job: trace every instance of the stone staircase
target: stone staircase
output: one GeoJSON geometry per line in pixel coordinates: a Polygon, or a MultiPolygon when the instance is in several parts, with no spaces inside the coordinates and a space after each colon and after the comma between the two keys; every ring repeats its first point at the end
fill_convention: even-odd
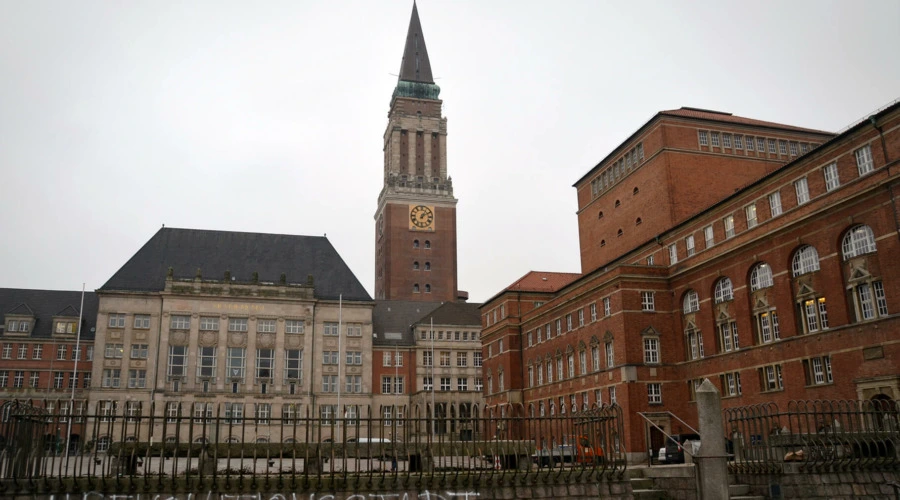
{"type": "MultiPolygon", "coordinates": [[[[640,467],[629,468],[626,472],[626,476],[629,480],[632,488],[632,492],[634,500],[664,500],[690,498],[698,498],[694,476],[693,465],[682,466],[640,467]]],[[[764,496],[751,495],[749,485],[735,484],[729,484],[729,500],[765,500],[764,496]]],[[[730,477],[730,482],[733,483],[734,479],[730,477]]]]}

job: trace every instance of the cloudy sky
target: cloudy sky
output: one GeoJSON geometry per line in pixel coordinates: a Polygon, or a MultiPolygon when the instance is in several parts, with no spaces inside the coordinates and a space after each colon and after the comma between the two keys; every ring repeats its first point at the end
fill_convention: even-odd
{"type": "MultiPolygon", "coordinates": [[[[98,288],[161,226],[318,235],[327,236],[371,294],[374,280],[374,212],[382,178],[382,137],[411,10],[411,0],[275,1],[0,1],[0,161],[3,202],[0,286],[59,289],[98,288]]],[[[900,96],[900,3],[895,0],[758,2],[423,0],[418,4],[428,49],[449,122],[448,164],[458,198],[459,285],[480,302],[530,270],[579,271],[574,181],[659,110],[691,106],[836,132],[900,96]]]]}

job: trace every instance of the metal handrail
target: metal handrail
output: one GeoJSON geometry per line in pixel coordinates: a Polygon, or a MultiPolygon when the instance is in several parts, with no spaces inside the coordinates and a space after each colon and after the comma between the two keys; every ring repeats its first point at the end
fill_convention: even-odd
{"type": "MultiPolygon", "coordinates": [[[[670,411],[665,411],[661,412],[637,412],[638,415],[651,425],[663,433],[667,439],[674,439],[671,435],[665,432],[665,430],[660,427],[648,418],[648,415],[653,416],[659,416],[664,415],[673,417],[686,427],[693,431],[693,433],[699,435],[699,432],[676,415],[670,411]]],[[[649,448],[649,439],[648,441],[648,466],[652,466],[652,449],[649,448]]],[[[685,453],[692,457],[694,455],[685,448],[685,453]]]]}

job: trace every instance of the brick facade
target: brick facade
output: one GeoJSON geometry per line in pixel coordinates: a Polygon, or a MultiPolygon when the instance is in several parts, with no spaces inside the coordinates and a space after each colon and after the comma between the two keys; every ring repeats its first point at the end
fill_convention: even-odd
{"type": "MultiPolygon", "coordinates": [[[[487,405],[521,401],[536,412],[560,412],[611,400],[613,393],[626,414],[624,443],[631,459],[638,459],[647,448],[645,424],[635,413],[670,412],[696,426],[692,384],[708,377],[722,390],[724,407],[796,399],[867,399],[873,397],[900,398],[900,323],[900,267],[894,265],[900,252],[898,238],[896,157],[900,156],[900,106],[894,106],[838,136],[771,124],[748,128],[753,121],[730,116],[726,125],[703,112],[671,118],[663,112],[577,183],[584,275],[556,291],[505,289],[482,306],[483,314],[503,306],[507,315],[494,323],[484,314],[485,373],[488,387],[501,369],[506,371],[503,391],[495,380],[487,405]],[[617,160],[618,151],[630,151],[643,142],[643,162],[622,172],[614,184],[592,194],[592,181],[617,160]],[[764,138],[765,153],[734,150],[736,134],[764,138]],[[700,131],[719,131],[719,151],[698,153],[700,131]],[[769,199],[778,192],[782,211],[773,215],[769,199]],[[518,307],[537,298],[544,304],[532,310],[518,307]],[[731,152],[722,148],[724,132],[730,133],[731,152]],[[712,227],[712,244],[706,245],[706,227],[712,227]],[[836,169],[839,185],[826,185],[836,169]],[[494,349],[502,337],[507,353],[494,349]],[[769,153],[769,138],[775,140],[775,155],[769,153]],[[636,231],[632,218],[643,217],[636,231]],[[626,233],[619,237],[614,233],[621,225],[626,233]],[[673,134],[690,125],[694,131],[673,134]],[[787,154],[781,154],[781,137],[787,154]]],[[[654,418],[669,432],[690,432],[674,419],[658,415],[654,418]]]]}

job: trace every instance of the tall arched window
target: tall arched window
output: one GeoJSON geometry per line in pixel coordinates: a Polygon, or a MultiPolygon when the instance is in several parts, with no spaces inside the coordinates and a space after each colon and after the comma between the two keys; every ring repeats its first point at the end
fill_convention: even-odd
{"type": "Polygon", "coordinates": [[[733,300],[733,288],[731,280],[727,277],[723,277],[717,281],[714,292],[714,299],[716,304],[733,300]]]}
{"type": "Polygon", "coordinates": [[[431,286],[430,284],[426,284],[425,287],[425,293],[431,293],[431,286]]]}
{"type": "Polygon", "coordinates": [[[413,269],[416,270],[420,269],[419,268],[419,263],[418,261],[414,261],[413,265],[413,269]]]}
{"type": "Polygon", "coordinates": [[[683,314],[689,314],[695,312],[699,310],[699,298],[697,292],[693,290],[689,290],[689,291],[685,293],[683,300],[683,314]]]}
{"type": "Polygon", "coordinates": [[[425,240],[424,244],[424,248],[426,249],[430,249],[431,248],[431,244],[430,240],[425,240]]]}
{"type": "Polygon", "coordinates": [[[419,284],[417,283],[413,285],[413,292],[415,293],[419,293],[420,289],[419,288],[419,284]]]}
{"type": "Polygon", "coordinates": [[[796,277],[819,270],[820,268],[818,255],[816,249],[810,245],[805,245],[798,250],[795,254],[792,263],[792,268],[793,276],[796,277]]]}
{"type": "Polygon", "coordinates": [[[767,263],[761,262],[752,269],[750,277],[750,285],[751,291],[755,291],[773,286],[773,278],[771,268],[767,263]]]}
{"type": "Polygon", "coordinates": [[[842,243],[842,247],[843,259],[845,260],[862,255],[876,252],[876,246],[874,234],[871,228],[866,225],[858,225],[849,230],[844,237],[842,243]]]}
{"type": "Polygon", "coordinates": [[[424,270],[426,271],[430,271],[431,270],[431,266],[430,262],[425,262],[424,266],[424,270]]]}
{"type": "Polygon", "coordinates": [[[417,239],[413,241],[413,248],[419,248],[419,239],[418,241],[417,239]]]}

